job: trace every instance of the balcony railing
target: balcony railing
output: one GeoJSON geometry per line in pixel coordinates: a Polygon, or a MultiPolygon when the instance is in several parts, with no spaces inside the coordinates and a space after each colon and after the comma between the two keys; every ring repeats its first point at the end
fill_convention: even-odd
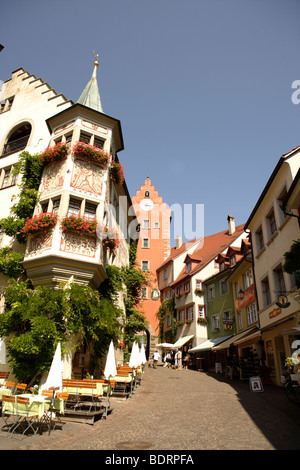
{"type": "Polygon", "coordinates": [[[24,137],[17,139],[4,145],[2,156],[7,155],[5,154],[13,153],[25,148],[27,144],[29,137],[30,136],[24,136],[24,137]]]}

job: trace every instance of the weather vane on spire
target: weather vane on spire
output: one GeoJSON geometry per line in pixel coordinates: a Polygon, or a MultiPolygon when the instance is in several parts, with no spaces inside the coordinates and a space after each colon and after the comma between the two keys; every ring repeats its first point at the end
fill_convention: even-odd
{"type": "Polygon", "coordinates": [[[99,65],[98,60],[99,55],[94,52],[96,51],[93,51],[95,58],[95,60],[94,65],[98,66],[99,65]]]}

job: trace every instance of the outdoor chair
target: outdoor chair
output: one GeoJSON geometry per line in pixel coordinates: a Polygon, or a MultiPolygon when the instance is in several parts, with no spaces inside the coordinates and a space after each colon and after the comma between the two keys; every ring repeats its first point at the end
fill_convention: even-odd
{"type": "MultiPolygon", "coordinates": [[[[53,429],[55,429],[57,423],[63,425],[63,423],[61,419],[62,413],[61,413],[57,410],[55,410],[55,419],[53,429]]],[[[55,397],[56,398],[62,400],[64,400],[66,403],[69,397],[69,394],[65,392],[56,392],[55,397]]]]}
{"type": "Polygon", "coordinates": [[[26,397],[22,397],[21,395],[14,396],[15,400],[14,412],[14,416],[16,419],[16,423],[11,427],[9,431],[12,435],[20,427],[24,427],[22,434],[23,436],[30,428],[35,435],[39,428],[39,413],[30,410],[30,399],[26,397]],[[34,424],[37,424],[36,429],[34,429],[34,424]]]}
{"type": "Polygon", "coordinates": [[[47,426],[48,430],[48,434],[50,435],[51,430],[52,418],[52,414],[54,410],[53,407],[54,391],[52,390],[42,390],[40,395],[44,397],[48,397],[50,401],[49,406],[45,410],[40,422],[41,426],[44,424],[47,426]]]}
{"type": "Polygon", "coordinates": [[[6,385],[5,384],[5,383],[8,378],[10,374],[10,372],[0,372],[0,386],[6,385]]]}
{"type": "Polygon", "coordinates": [[[9,429],[6,429],[8,433],[13,427],[16,423],[15,414],[15,396],[9,395],[3,395],[2,398],[2,416],[5,422],[1,429],[2,430],[7,427],[9,429]],[[12,421],[12,423],[9,423],[10,418],[12,421]]]}
{"type": "Polygon", "coordinates": [[[27,384],[21,383],[17,383],[16,388],[15,386],[15,391],[23,391],[23,393],[24,393],[27,387],[27,384]]]}

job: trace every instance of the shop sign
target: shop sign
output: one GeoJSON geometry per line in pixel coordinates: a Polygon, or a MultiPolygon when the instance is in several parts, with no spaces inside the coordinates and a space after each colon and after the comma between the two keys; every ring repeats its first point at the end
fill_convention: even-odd
{"type": "Polygon", "coordinates": [[[246,290],[242,299],[237,299],[237,310],[241,310],[242,308],[246,306],[250,303],[255,300],[255,291],[254,286],[252,286],[246,290]]]}
{"type": "Polygon", "coordinates": [[[278,308],[273,309],[269,314],[269,318],[271,319],[277,316],[281,313],[281,308],[278,307],[278,308]]]}
{"type": "Polygon", "coordinates": [[[249,381],[250,383],[250,390],[254,392],[262,392],[263,390],[263,388],[261,380],[259,376],[254,376],[256,377],[250,377],[249,381]]]}

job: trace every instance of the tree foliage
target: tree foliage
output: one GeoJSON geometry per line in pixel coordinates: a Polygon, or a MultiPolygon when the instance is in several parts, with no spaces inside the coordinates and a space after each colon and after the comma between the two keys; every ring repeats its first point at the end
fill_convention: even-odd
{"type": "Polygon", "coordinates": [[[119,337],[120,325],[118,319],[120,311],[105,299],[101,299],[99,293],[90,287],[72,284],[67,288],[53,289],[43,286],[33,287],[29,281],[23,282],[12,281],[6,291],[6,299],[5,311],[0,317],[0,337],[11,336],[8,348],[12,370],[18,380],[27,383],[34,381],[43,372],[49,370],[57,343],[61,340],[63,348],[68,340],[76,335],[90,345],[94,356],[100,357],[107,349],[110,340],[119,337]]]}
{"type": "Polygon", "coordinates": [[[289,251],[284,254],[284,259],[285,259],[284,263],[283,268],[284,271],[290,274],[295,274],[296,281],[296,285],[299,289],[300,285],[300,239],[293,243],[289,251]]]}

